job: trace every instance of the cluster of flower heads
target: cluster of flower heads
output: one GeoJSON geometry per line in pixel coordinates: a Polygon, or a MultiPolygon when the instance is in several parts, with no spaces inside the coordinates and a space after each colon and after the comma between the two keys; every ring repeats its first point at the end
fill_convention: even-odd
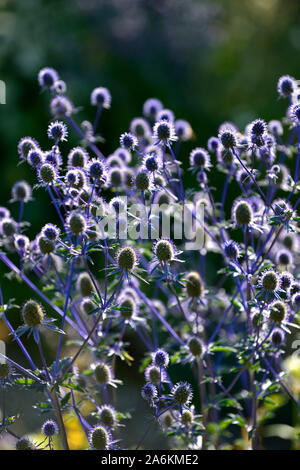
{"type": "MultiPolygon", "coordinates": [[[[281,77],[278,83],[279,96],[289,100],[286,115],[282,121],[255,119],[242,132],[231,122],[222,123],[216,136],[209,138],[206,147],[195,147],[187,154],[183,143],[195,137],[188,121],[179,119],[157,99],[148,99],[143,105],[143,116],[133,119],[110,155],[105,157],[100,149],[103,138],[98,133],[103,111],[111,108],[111,93],[104,87],[95,88],[91,94],[91,105],[96,108],[95,122],[76,123],[77,110],[67,95],[67,88],[54,69],[44,68],[37,77],[41,88],[50,95],[50,109],[53,119],[45,134],[51,143],[46,151],[33,137],[23,137],[18,144],[19,162],[28,164],[37,183],[33,188],[26,180],[14,183],[10,201],[18,212],[0,206],[0,260],[11,270],[11,280],[16,276],[28,285],[31,294],[21,308],[21,325],[15,331],[8,319],[14,304],[2,298],[3,318],[22,351],[29,367],[15,363],[8,358],[0,367],[1,387],[26,384],[20,378],[23,374],[45,389],[50,407],[56,414],[57,422],[47,421],[43,426],[44,442],[35,445],[25,437],[18,439],[16,449],[53,447],[53,437],[59,432],[64,448],[69,447],[62,416],[65,411],[76,413],[93,450],[118,449],[121,445],[115,434],[120,421],[129,417],[114,409],[111,389],[123,385],[115,376],[116,359],[124,361],[129,365],[134,361],[127,339],[133,336],[145,349],[146,357],[141,368],[146,380],[141,392],[164,431],[178,438],[177,446],[190,448],[207,447],[209,423],[217,421],[215,410],[221,408],[232,387],[224,388],[221,375],[225,369],[220,351],[239,353],[240,368],[246,363],[250,367],[254,359],[263,365],[263,376],[254,370],[254,385],[259,393],[264,382],[278,383],[278,376],[268,361],[280,358],[286,343],[286,336],[299,328],[300,288],[298,263],[300,220],[297,216],[299,192],[300,145],[298,141],[300,121],[300,93],[296,80],[289,76],[281,77]],[[139,230],[145,221],[140,214],[133,214],[129,205],[138,202],[145,208],[147,234],[156,220],[151,211],[154,204],[162,206],[162,216],[166,215],[175,223],[181,210],[189,209],[193,222],[186,229],[202,235],[203,245],[192,251],[186,249],[185,241],[159,232],[153,237],[124,240],[120,235],[129,228],[139,230]],[[42,226],[34,239],[30,240],[24,215],[38,188],[45,188],[57,219],[42,226]],[[49,366],[43,352],[45,331],[59,336],[55,362],[49,366]],[[44,367],[39,371],[26,348],[25,333],[32,334],[44,367]],[[64,339],[73,332],[82,339],[77,351],[70,359],[64,339]],[[188,364],[182,371],[182,380],[172,385],[172,366],[188,364]],[[116,223],[116,233],[105,236],[105,223],[113,218],[116,223]],[[76,133],[80,140],[76,147],[67,150],[69,133],[76,133]],[[225,182],[221,192],[210,185],[216,176],[225,182]],[[189,171],[194,179],[194,191],[184,189],[189,171]],[[199,388],[201,405],[192,403],[192,389],[199,388]],[[88,416],[82,404],[90,401],[95,410],[88,416]],[[207,283],[208,276],[209,266],[213,266],[213,282],[207,283]],[[203,218],[199,219],[196,207],[203,206],[203,218]],[[72,392],[65,394],[66,376],[72,392]],[[230,201],[230,188],[238,197],[230,201]],[[17,254],[18,262],[11,261],[11,254],[17,254]],[[218,258],[218,270],[210,260],[218,258]],[[54,386],[58,395],[50,394],[54,386]]],[[[240,394],[240,408],[246,407],[240,394]]],[[[4,420],[2,425],[9,429],[9,421],[4,420]]]]}

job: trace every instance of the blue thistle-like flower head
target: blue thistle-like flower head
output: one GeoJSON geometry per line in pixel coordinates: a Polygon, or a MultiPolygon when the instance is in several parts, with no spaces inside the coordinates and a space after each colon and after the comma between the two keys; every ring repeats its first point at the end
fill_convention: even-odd
{"type": "Polygon", "coordinates": [[[74,107],[71,101],[66,97],[61,95],[58,95],[52,99],[50,104],[50,108],[51,114],[55,117],[60,118],[65,117],[69,117],[73,114],[74,107]]]}
{"type": "Polygon", "coordinates": [[[257,119],[251,123],[250,128],[250,133],[255,136],[258,137],[262,136],[266,133],[267,129],[267,126],[264,120],[260,119],[257,119]]]}
{"type": "Polygon", "coordinates": [[[220,145],[220,142],[218,138],[213,136],[209,138],[207,143],[207,147],[210,152],[215,152],[219,149],[220,145]]]}
{"type": "Polygon", "coordinates": [[[230,241],[225,242],[224,247],[224,252],[226,256],[227,257],[232,260],[237,260],[237,259],[240,255],[240,249],[238,243],[237,243],[234,241],[230,240],[230,241]]]}
{"type": "Polygon", "coordinates": [[[175,130],[173,123],[165,120],[161,120],[157,122],[156,122],[153,127],[153,138],[155,142],[161,142],[165,143],[168,142],[175,141],[178,139],[176,135],[175,130]]]}
{"type": "Polygon", "coordinates": [[[151,128],[149,124],[145,119],[141,117],[137,117],[132,120],[130,124],[130,132],[139,138],[149,138],[151,135],[151,128]]]}
{"type": "Polygon", "coordinates": [[[38,76],[38,81],[41,87],[44,88],[51,88],[54,84],[59,78],[58,74],[55,69],[47,67],[40,69],[38,76]]]}
{"type": "Polygon", "coordinates": [[[171,122],[174,122],[175,118],[174,113],[169,109],[161,109],[157,114],[156,119],[157,121],[164,120],[171,122]]]}
{"type": "Polygon", "coordinates": [[[297,81],[292,77],[288,75],[283,75],[285,76],[280,77],[278,81],[277,88],[279,95],[283,97],[287,97],[293,94],[297,87],[297,81]]]}
{"type": "Polygon", "coordinates": [[[151,402],[156,398],[157,394],[157,390],[155,386],[151,383],[146,383],[143,387],[141,393],[142,397],[146,400],[151,402]]]}
{"type": "Polygon", "coordinates": [[[60,234],[60,230],[56,225],[49,223],[43,227],[41,231],[42,235],[46,237],[48,240],[52,241],[56,241],[58,238],[60,234]]]}
{"type": "Polygon", "coordinates": [[[156,366],[161,367],[167,367],[169,362],[169,357],[168,353],[161,349],[160,349],[151,354],[153,355],[152,356],[153,362],[156,366]]]}
{"type": "Polygon", "coordinates": [[[56,422],[52,420],[48,420],[43,424],[42,429],[42,433],[47,437],[53,437],[58,434],[58,427],[56,422]]]}
{"type": "Polygon", "coordinates": [[[97,87],[92,91],[91,96],[91,103],[93,106],[97,106],[102,107],[106,109],[109,109],[111,105],[111,95],[108,89],[103,87],[97,87]]]}
{"type": "Polygon", "coordinates": [[[185,120],[181,119],[179,119],[174,122],[175,132],[177,137],[179,141],[187,141],[191,139],[193,135],[193,131],[191,126],[189,122],[185,120]]]}
{"type": "Polygon", "coordinates": [[[59,121],[54,121],[53,123],[52,121],[48,127],[47,134],[49,138],[57,142],[59,141],[63,141],[67,140],[68,133],[66,125],[63,122],[59,121]]]}
{"type": "Polygon", "coordinates": [[[147,117],[153,119],[153,120],[156,119],[157,114],[162,108],[163,110],[163,106],[161,102],[161,101],[155,98],[150,98],[146,100],[143,106],[143,114],[147,117]]]}
{"type": "Polygon", "coordinates": [[[138,145],[138,141],[135,135],[134,134],[125,132],[127,133],[123,133],[120,137],[120,141],[121,147],[122,147],[128,150],[134,150],[138,145]]]}
{"type": "Polygon", "coordinates": [[[39,168],[45,160],[44,154],[41,150],[37,148],[34,148],[30,150],[29,151],[27,158],[28,163],[34,168],[39,168]]]}

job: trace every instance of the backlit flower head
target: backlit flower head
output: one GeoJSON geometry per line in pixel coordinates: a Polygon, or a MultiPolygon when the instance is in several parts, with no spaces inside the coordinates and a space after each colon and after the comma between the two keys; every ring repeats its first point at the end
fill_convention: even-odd
{"type": "Polygon", "coordinates": [[[108,89],[103,87],[98,87],[93,90],[91,94],[91,103],[92,105],[102,107],[106,109],[109,109],[111,105],[111,95],[108,89]]]}

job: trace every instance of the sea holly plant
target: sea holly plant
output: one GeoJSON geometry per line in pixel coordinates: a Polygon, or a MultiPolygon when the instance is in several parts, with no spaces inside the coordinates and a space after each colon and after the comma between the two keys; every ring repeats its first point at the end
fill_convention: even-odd
{"type": "Polygon", "coordinates": [[[6,270],[6,282],[23,284],[29,293],[25,302],[7,298],[5,289],[0,289],[0,314],[8,329],[11,341],[23,354],[18,363],[2,350],[0,366],[0,382],[2,402],[1,436],[9,435],[16,450],[69,449],[68,419],[73,416],[86,437],[86,448],[102,450],[127,448],[121,436],[130,418],[146,423],[134,448],[141,449],[149,442],[151,433],[163,432],[168,446],[177,449],[264,449],[265,429],[281,403],[289,399],[299,414],[299,390],[291,379],[292,368],[284,358],[292,354],[288,345],[299,329],[300,292],[299,269],[299,220],[300,107],[298,86],[294,77],[284,76],[278,80],[278,94],[288,105],[283,121],[256,119],[240,130],[231,122],[223,123],[205,146],[187,151],[185,145],[194,136],[190,123],[178,118],[157,99],[151,97],[143,105],[143,117],[135,117],[117,142],[107,142],[115,151],[105,156],[101,149],[104,140],[98,129],[112,103],[109,89],[98,87],[91,92],[91,105],[96,109],[94,121],[77,122],[78,110],[66,94],[67,87],[54,69],[44,68],[39,72],[38,83],[50,101],[51,122],[44,133],[49,142],[46,150],[32,137],[22,137],[18,143],[19,163],[32,169],[33,188],[26,180],[13,184],[9,207],[0,206],[0,260],[6,270]],[[44,400],[34,404],[33,411],[41,417],[41,431],[33,440],[30,428],[25,435],[17,435],[16,424],[22,417],[22,410],[16,409],[13,416],[8,416],[6,404],[11,387],[43,394],[44,400]],[[135,362],[145,385],[135,390],[136,398],[144,399],[152,418],[138,419],[127,410],[117,409],[116,397],[123,393],[116,365],[121,361],[131,374],[135,362]],[[32,239],[27,203],[33,205],[39,191],[46,192],[54,214],[32,239]],[[136,341],[143,347],[144,357],[134,355],[136,341]],[[211,186],[216,178],[224,183],[220,190],[211,186]],[[70,136],[78,139],[76,147],[69,145],[70,136]],[[54,359],[47,352],[50,344],[54,359]]]}

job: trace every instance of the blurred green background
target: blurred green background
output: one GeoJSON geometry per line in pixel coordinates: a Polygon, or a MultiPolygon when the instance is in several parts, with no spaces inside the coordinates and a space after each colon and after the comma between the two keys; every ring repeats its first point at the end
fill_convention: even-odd
{"type": "MultiPolygon", "coordinates": [[[[102,116],[100,130],[106,140],[101,149],[105,155],[117,148],[120,133],[127,130],[132,117],[141,115],[143,102],[149,97],[157,97],[180,118],[187,119],[191,124],[196,136],[194,141],[186,147],[186,159],[191,146],[205,146],[208,138],[216,133],[219,124],[226,120],[234,121],[242,129],[252,118],[261,117],[267,120],[280,118],[285,114],[286,103],[277,99],[276,83],[280,75],[287,74],[300,78],[300,5],[299,0],[80,0],[0,0],[0,79],[6,82],[6,105],[0,105],[0,131],[1,139],[0,170],[0,205],[5,205],[10,198],[10,188],[14,181],[24,178],[34,184],[32,172],[24,165],[17,166],[17,142],[23,136],[29,135],[36,138],[44,149],[50,145],[45,132],[50,119],[47,94],[41,94],[37,81],[37,75],[40,68],[47,66],[55,68],[68,87],[68,95],[77,107],[82,107],[76,118],[79,122],[85,119],[93,119],[93,110],[89,104],[90,91],[97,86],[105,86],[111,90],[113,107],[102,116]]],[[[34,236],[44,223],[50,220],[52,210],[41,190],[35,202],[26,205],[25,216],[33,224],[29,235],[34,236]]],[[[6,299],[15,296],[15,286],[3,279],[3,267],[0,266],[1,283],[4,288],[6,299]]],[[[27,290],[20,288],[17,293],[19,303],[27,294],[27,290]]],[[[27,419],[28,424],[32,414],[28,405],[27,419]]],[[[78,143],[71,134],[70,144],[78,143]]],[[[278,444],[273,440],[273,445],[283,446],[281,439],[278,444]]],[[[132,438],[134,443],[135,436],[132,428],[132,438]]],[[[147,408],[141,408],[142,415],[147,408]]]]}

